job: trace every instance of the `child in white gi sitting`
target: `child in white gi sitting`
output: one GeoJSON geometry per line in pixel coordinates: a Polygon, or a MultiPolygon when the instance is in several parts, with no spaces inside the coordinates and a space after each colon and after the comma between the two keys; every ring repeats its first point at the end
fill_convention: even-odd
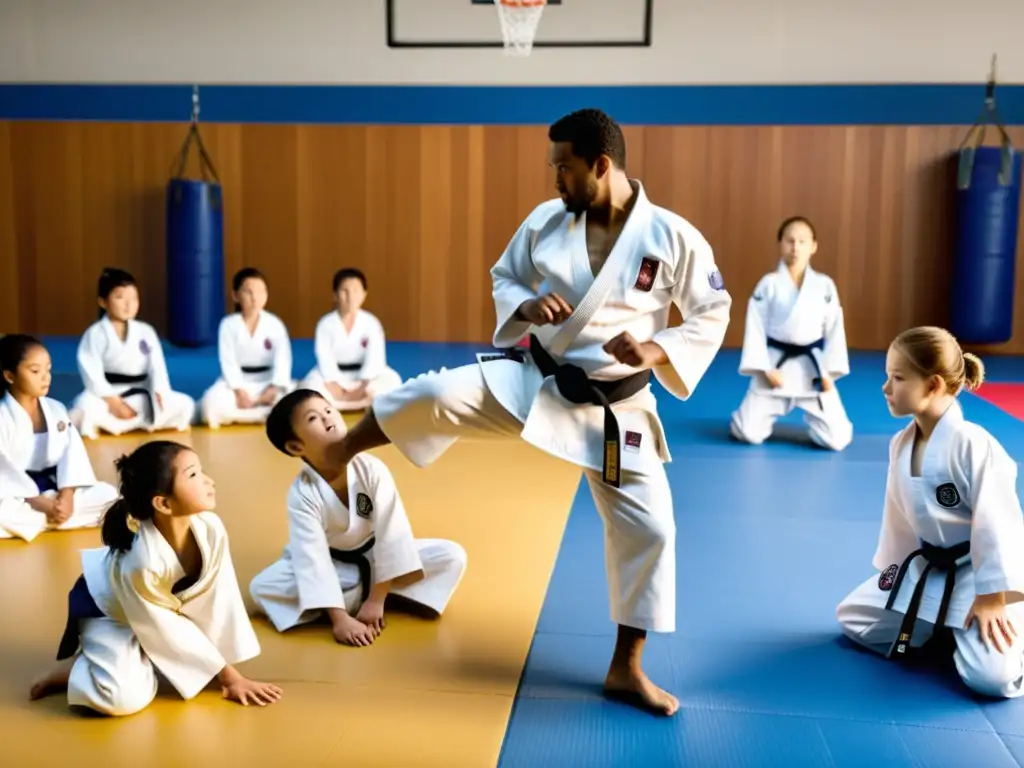
{"type": "Polygon", "coordinates": [[[267,419],[266,430],[270,442],[284,454],[302,458],[305,464],[288,491],[289,541],[281,558],[253,578],[249,589],[254,600],[280,633],[328,614],[336,641],[353,646],[369,646],[383,631],[385,604],[404,603],[404,607],[435,618],[444,612],[466,569],[466,553],[459,544],[442,539],[415,539],[391,473],[381,459],[361,453],[342,471],[335,470],[326,458],[332,446],[344,438],[347,429],[338,411],[318,392],[301,389],[287,395],[276,404],[267,419]]]}

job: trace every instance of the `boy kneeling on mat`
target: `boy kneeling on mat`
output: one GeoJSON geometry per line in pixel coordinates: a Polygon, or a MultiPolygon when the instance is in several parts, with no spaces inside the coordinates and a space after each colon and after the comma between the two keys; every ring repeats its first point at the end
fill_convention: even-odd
{"type": "Polygon", "coordinates": [[[370,645],[383,631],[385,603],[403,602],[408,609],[437,618],[445,610],[466,569],[466,553],[459,544],[442,539],[415,539],[392,475],[386,465],[373,455],[359,454],[343,471],[333,470],[325,457],[332,446],[344,438],[347,429],[338,411],[320,393],[302,388],[283,397],[271,410],[265,426],[270,443],[287,455],[301,458],[305,464],[288,491],[289,541],[281,558],[257,575],[249,585],[252,598],[280,633],[328,614],[336,641],[353,646],[370,645]]]}

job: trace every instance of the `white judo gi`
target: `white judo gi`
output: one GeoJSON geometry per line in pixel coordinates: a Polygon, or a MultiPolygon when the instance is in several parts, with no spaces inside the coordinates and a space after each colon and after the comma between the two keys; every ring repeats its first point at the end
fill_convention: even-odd
{"type": "Polygon", "coordinates": [[[963,628],[976,595],[1007,591],[1007,614],[1019,632],[1024,633],[1024,519],[1016,491],[1017,464],[985,429],[964,419],[960,404],[954,401],[938,423],[926,446],[920,477],[911,476],[911,459],[917,426],[913,422],[891,440],[887,485],[880,538],[872,564],[880,573],[870,577],[839,604],[836,616],[846,635],[877,653],[898,656],[927,642],[938,623],[951,628],[956,642],[955,664],[965,684],[978,693],[996,697],[1018,697],[1024,690],[1024,635],[1019,636],[1004,655],[983,645],[977,624],[963,628]],[[947,574],[937,567],[930,568],[914,621],[902,630],[915,590],[931,557],[955,558],[955,584],[940,622],[947,574]],[[948,553],[933,553],[932,548],[950,549],[948,553]],[[925,547],[928,551],[909,559],[925,547]]]}
{"type": "Polygon", "coordinates": [[[385,333],[382,324],[372,313],[359,309],[351,331],[346,330],[341,317],[336,310],[323,316],[316,326],[314,344],[316,363],[301,384],[302,388],[318,391],[340,411],[362,410],[368,407],[376,396],[402,385],[400,375],[387,364],[385,333]],[[335,382],[345,391],[355,390],[361,381],[368,381],[366,397],[358,401],[335,401],[326,386],[327,382],[335,382]]]}
{"type": "Polygon", "coordinates": [[[147,323],[135,320],[128,321],[126,338],[123,342],[108,317],[104,316],[85,331],[79,345],[77,355],[78,368],[84,383],[84,391],[75,399],[70,416],[84,437],[95,438],[101,430],[115,436],[140,429],[151,432],[168,429],[183,431],[191,425],[195,412],[195,401],[187,395],[172,390],[160,339],[154,328],[147,323]],[[115,418],[103,398],[120,396],[138,414],[130,419],[115,418]],[[162,398],[162,408],[156,401],[156,393],[162,398]]]}
{"type": "Polygon", "coordinates": [[[44,396],[39,401],[47,428],[46,432],[35,434],[30,415],[8,392],[0,401],[0,539],[17,537],[29,542],[50,527],[45,514],[32,508],[25,500],[41,495],[53,498],[59,489],[74,488],[73,514],[57,528],[67,530],[98,526],[106,509],[118,496],[117,490],[109,484],[97,480],[80,435],[70,420],[67,410],[59,401],[44,396]]]}
{"type": "Polygon", "coordinates": [[[289,540],[282,557],[255,576],[250,585],[250,595],[279,632],[316,620],[327,608],[343,609],[355,617],[374,583],[396,580],[389,591],[442,614],[461,580],[466,567],[466,553],[458,543],[439,539],[416,539],[388,466],[372,455],[363,454],[355,457],[348,467],[348,504],[343,503],[328,483],[311,468],[303,467],[288,491],[289,540]]]}
{"type": "MultiPolygon", "coordinates": [[[[619,429],[606,446],[606,413],[600,405],[573,405],[561,393],[554,377],[543,375],[532,355],[514,350],[501,355],[481,355],[477,364],[424,374],[377,398],[372,407],[382,431],[409,460],[421,467],[433,462],[460,437],[519,436],[540,449],[582,467],[605,527],[606,562],[613,622],[640,629],[667,632],[675,630],[675,524],[670,490],[663,464],[671,459],[650,384],[611,406],[619,429]],[[619,474],[618,485],[603,481],[608,476],[619,474]]],[[[632,181],[637,198],[618,240],[596,278],[591,270],[586,241],[585,215],[576,220],[559,198],[543,203],[528,216],[491,272],[497,319],[494,346],[512,348],[531,331],[555,361],[580,367],[590,379],[610,383],[639,373],[602,351],[602,346],[625,331],[641,342],[654,341],[664,349],[669,361],[652,373],[676,398],[688,399],[722,345],[732,305],[708,243],[698,230],[676,214],[651,204],[639,182],[632,181]],[[558,293],[576,309],[561,326],[534,327],[514,315],[523,302],[549,292],[558,293]],[[668,327],[670,305],[675,304],[685,320],[679,327],[668,327]]]]}
{"type": "Polygon", "coordinates": [[[294,389],[292,374],[292,351],[287,328],[277,316],[264,310],[260,312],[254,332],[250,334],[241,313],[234,313],[223,318],[220,323],[218,337],[218,354],[221,376],[204,394],[200,403],[201,420],[212,428],[234,423],[264,423],[273,405],[239,408],[236,401],[235,390],[245,390],[255,402],[271,384],[279,388],[278,399],[294,389]]]}
{"type": "Polygon", "coordinates": [[[732,414],[730,429],[735,438],[758,445],[771,436],[776,420],[797,408],[803,410],[811,439],[821,447],[841,451],[852,441],[853,427],[844,409],[837,386],[826,392],[820,391],[821,374],[828,375],[834,383],[850,372],[842,308],[834,281],[830,277],[807,267],[801,287],[797,287],[784,262],[780,261],[778,269],[759,280],[748,303],[739,373],[751,377],[749,389],[738,409],[732,414]],[[784,385],[776,390],[767,380],[764,373],[774,369],[780,370],[784,385]]]}
{"type": "Polygon", "coordinates": [[[82,602],[72,595],[68,629],[57,657],[64,658],[72,655],[78,638],[81,652],[71,670],[67,696],[69,705],[86,707],[106,715],[131,715],[149,706],[157,692],[157,669],[186,700],[196,697],[224,668],[257,657],[261,649],[244,605],[231,558],[227,533],[219,517],[206,511],[190,518],[192,531],[202,553],[203,567],[198,581],[177,593],[173,588],[185,575],[172,548],[150,520],[141,522],[138,535],[129,553],[113,553],[106,547],[82,551],[83,578],[96,610],[82,610],[82,602]]]}

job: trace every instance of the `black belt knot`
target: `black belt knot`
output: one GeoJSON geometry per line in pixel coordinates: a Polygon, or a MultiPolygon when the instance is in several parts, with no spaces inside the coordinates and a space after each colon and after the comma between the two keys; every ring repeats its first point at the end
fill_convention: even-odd
{"type": "Polygon", "coordinates": [[[36,485],[40,494],[50,491],[58,491],[58,468],[55,466],[37,470],[25,470],[26,474],[31,478],[36,485]]]}
{"type": "Polygon", "coordinates": [[[645,370],[616,381],[600,381],[590,379],[582,368],[571,364],[558,364],[540,343],[536,336],[530,335],[530,353],[535,363],[544,377],[553,376],[560,394],[569,402],[581,405],[588,404],[602,407],[604,414],[603,482],[614,487],[620,487],[621,442],[618,422],[611,408],[612,403],[625,400],[644,389],[649,383],[651,371],[645,370]]]}
{"type": "Polygon", "coordinates": [[[817,358],[813,355],[813,350],[824,350],[824,337],[810,344],[804,345],[794,344],[767,337],[767,347],[783,352],[782,356],[775,365],[776,369],[780,369],[784,363],[791,359],[806,357],[810,359],[816,371],[816,376],[813,382],[817,391],[822,391],[822,373],[817,358]]]}
{"type": "Polygon", "coordinates": [[[949,605],[954,589],[957,570],[957,561],[970,553],[970,540],[950,547],[944,548],[923,541],[920,548],[910,553],[901,565],[886,605],[886,610],[891,610],[909,566],[918,557],[924,557],[926,562],[911,598],[897,637],[888,654],[889,659],[895,656],[905,658],[910,649],[910,643],[928,576],[933,569],[946,574],[943,596],[935,623],[936,630],[941,629],[944,625],[949,605]]]}
{"type": "Polygon", "coordinates": [[[344,550],[329,548],[332,559],[338,562],[356,565],[359,572],[362,600],[366,600],[372,587],[372,571],[370,562],[366,555],[375,545],[375,536],[371,536],[364,544],[353,550],[344,550]]]}

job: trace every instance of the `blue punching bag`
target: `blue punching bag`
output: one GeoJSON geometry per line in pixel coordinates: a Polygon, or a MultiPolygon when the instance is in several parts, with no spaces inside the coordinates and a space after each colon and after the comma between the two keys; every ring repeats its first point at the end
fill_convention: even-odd
{"type": "Polygon", "coordinates": [[[1022,173],[1021,156],[1014,151],[1007,133],[998,119],[995,107],[993,61],[993,74],[989,81],[982,116],[965,138],[960,150],[956,202],[956,229],[950,331],[964,343],[995,344],[1010,341],[1013,329],[1016,253],[1020,212],[1022,173]],[[1002,138],[1001,147],[981,146],[989,119],[994,123],[1002,138]],[[971,134],[981,128],[974,146],[967,146],[971,134]]]}
{"type": "Polygon", "coordinates": [[[1020,208],[1022,171],[1021,156],[1015,152],[1007,156],[1000,147],[979,147],[975,151],[969,186],[957,190],[955,256],[950,330],[962,342],[980,344],[1003,343],[1011,339],[1013,326],[1016,254],[1020,208]],[[1010,164],[1004,168],[1004,159],[1010,164]]]}
{"type": "Polygon", "coordinates": [[[220,321],[224,314],[226,301],[223,244],[223,202],[222,189],[198,130],[198,88],[193,95],[192,124],[180,154],[177,171],[168,183],[166,202],[166,259],[168,302],[168,340],[176,346],[191,347],[209,346],[216,343],[220,321]],[[194,140],[198,146],[203,179],[199,181],[183,178],[190,145],[194,140]]]}
{"type": "Polygon", "coordinates": [[[166,254],[169,317],[168,338],[173,345],[188,347],[208,346],[216,342],[219,324],[225,309],[225,291],[223,245],[223,214],[221,184],[172,177],[167,187],[166,254]]]}

